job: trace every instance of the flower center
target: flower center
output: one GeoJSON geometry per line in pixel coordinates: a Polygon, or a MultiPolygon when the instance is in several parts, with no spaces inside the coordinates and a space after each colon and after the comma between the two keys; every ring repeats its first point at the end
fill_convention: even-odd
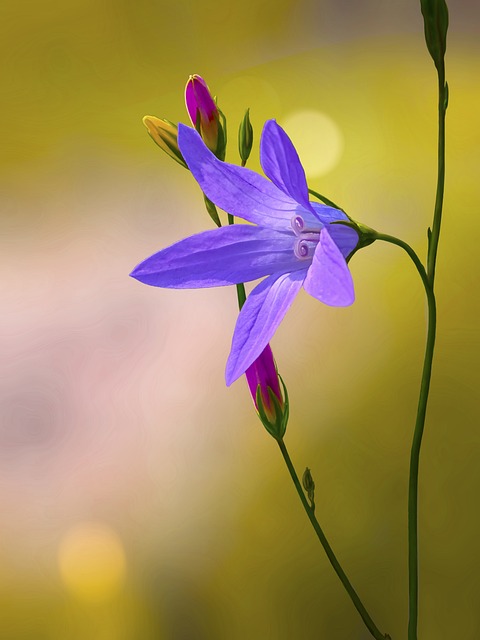
{"type": "Polygon", "coordinates": [[[321,228],[308,228],[305,223],[305,220],[299,215],[294,215],[291,220],[291,226],[297,238],[294,245],[294,253],[297,258],[301,260],[311,258],[319,241],[321,228]]]}

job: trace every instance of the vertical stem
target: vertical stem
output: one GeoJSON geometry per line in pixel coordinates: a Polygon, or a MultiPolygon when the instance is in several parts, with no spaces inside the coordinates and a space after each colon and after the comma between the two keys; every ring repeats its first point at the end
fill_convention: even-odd
{"type": "MultiPolygon", "coordinates": [[[[241,310],[246,301],[246,296],[245,287],[243,283],[238,283],[240,284],[236,284],[237,297],[239,310],[241,310]]],[[[227,213],[228,223],[230,225],[234,224],[234,215],[227,213]]],[[[241,165],[244,168],[246,164],[246,160],[242,160],[241,165]]]]}
{"type": "Polygon", "coordinates": [[[420,451],[425,422],[428,397],[430,384],[436,332],[436,306],[435,297],[432,287],[426,288],[428,304],[428,320],[427,339],[416,420],[411,450],[410,462],[408,508],[408,555],[409,577],[409,611],[408,640],[417,640],[418,608],[418,483],[420,451]]]}
{"type": "Polygon", "coordinates": [[[445,174],[445,120],[448,97],[448,88],[445,82],[445,74],[443,66],[438,72],[438,162],[437,185],[434,215],[428,252],[427,270],[432,286],[434,282],[437,252],[441,225],[444,192],[445,174]]]}
{"type": "Polygon", "coordinates": [[[448,88],[445,82],[445,73],[443,63],[438,69],[438,163],[437,186],[433,222],[429,242],[427,262],[427,270],[429,285],[426,289],[428,304],[428,325],[427,340],[416,421],[411,450],[410,463],[408,509],[409,587],[409,609],[408,640],[417,640],[418,610],[418,483],[420,452],[424,429],[435,343],[436,325],[436,305],[434,291],[435,270],[443,206],[445,174],[445,118],[448,96],[448,88]]]}
{"type": "Polygon", "coordinates": [[[418,480],[420,451],[425,422],[433,359],[436,329],[436,302],[432,284],[423,265],[414,250],[405,242],[393,236],[375,232],[375,239],[394,244],[404,249],[413,261],[422,279],[427,297],[428,309],[428,320],[426,345],[417,414],[411,451],[410,464],[408,509],[408,555],[409,577],[409,613],[408,640],[416,640],[417,636],[418,610],[418,480]]]}
{"type": "Polygon", "coordinates": [[[337,559],[321,527],[316,518],[313,510],[308,501],[302,488],[297,474],[289,455],[283,439],[277,440],[281,452],[289,472],[306,513],[319,539],[332,566],[351,599],[354,605],[372,636],[377,640],[385,640],[391,637],[387,635],[383,635],[377,627],[368,613],[337,559]]]}
{"type": "MultiPolygon", "coordinates": [[[[239,310],[241,310],[246,300],[246,296],[245,287],[243,283],[239,283],[235,285],[236,287],[238,304],[239,310]]],[[[229,226],[230,225],[234,224],[234,216],[230,214],[227,214],[228,222],[229,226]]]]}

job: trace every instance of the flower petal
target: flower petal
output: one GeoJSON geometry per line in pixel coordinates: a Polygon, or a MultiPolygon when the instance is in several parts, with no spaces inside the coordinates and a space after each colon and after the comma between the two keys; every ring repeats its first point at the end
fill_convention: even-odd
{"type": "Polygon", "coordinates": [[[348,220],[348,216],[342,211],[333,207],[331,207],[321,203],[311,201],[310,203],[318,219],[325,225],[338,220],[348,220]]]}
{"type": "Polygon", "coordinates": [[[309,268],[304,283],[304,289],[315,298],[330,306],[348,306],[354,302],[354,289],[351,275],[344,257],[325,227],[321,232],[319,242],[315,251],[312,263],[309,268]]]}
{"type": "Polygon", "coordinates": [[[358,243],[359,239],[358,233],[353,228],[340,224],[330,224],[328,227],[328,232],[331,237],[345,258],[354,250],[358,243]]]}
{"type": "Polygon", "coordinates": [[[197,234],[186,238],[149,257],[138,265],[130,275],[144,283],[154,286],[170,288],[201,288],[228,285],[253,280],[275,272],[298,269],[305,266],[294,256],[292,234],[285,233],[250,225],[237,224],[197,234]]]}
{"type": "Polygon", "coordinates": [[[261,282],[250,294],[239,315],[232,340],[232,346],[226,368],[226,382],[228,386],[244,373],[262,352],[272,337],[301,287],[306,272],[304,268],[291,273],[273,274],[261,282]]]}
{"type": "Polygon", "coordinates": [[[291,229],[291,218],[297,213],[298,205],[296,201],[287,195],[264,177],[248,169],[220,161],[211,153],[195,130],[180,123],[179,127],[178,142],[183,156],[194,177],[207,197],[219,207],[229,213],[259,225],[284,230],[291,229]]]}
{"type": "Polygon", "coordinates": [[[307,183],[305,173],[294,145],[284,130],[273,120],[268,120],[265,124],[262,132],[260,144],[260,158],[262,167],[265,173],[276,186],[290,196],[304,208],[311,211],[311,205],[309,200],[307,183]]]}

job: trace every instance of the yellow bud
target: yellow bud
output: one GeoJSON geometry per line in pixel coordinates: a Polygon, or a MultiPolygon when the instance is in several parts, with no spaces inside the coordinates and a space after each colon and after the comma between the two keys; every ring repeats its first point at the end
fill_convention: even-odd
{"type": "Polygon", "coordinates": [[[143,122],[150,136],[158,146],[172,158],[186,168],[188,168],[178,146],[178,127],[166,119],[160,119],[154,116],[144,116],[143,122]]]}

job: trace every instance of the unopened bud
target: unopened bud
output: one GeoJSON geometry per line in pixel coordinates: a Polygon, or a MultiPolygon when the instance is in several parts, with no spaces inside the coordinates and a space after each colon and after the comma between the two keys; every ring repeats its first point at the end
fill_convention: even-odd
{"type": "Polygon", "coordinates": [[[206,83],[201,76],[195,74],[190,76],[185,89],[185,100],[188,113],[193,126],[197,129],[208,148],[218,156],[219,146],[222,142],[224,137],[219,117],[219,111],[206,83]]]}
{"type": "Polygon", "coordinates": [[[150,136],[159,147],[180,164],[186,168],[188,168],[186,163],[179,149],[177,140],[178,134],[178,129],[176,125],[165,119],[160,119],[153,116],[144,116],[143,122],[150,136]]]}
{"type": "Polygon", "coordinates": [[[285,433],[289,415],[289,406],[287,390],[277,371],[270,346],[268,344],[260,355],[245,372],[251,395],[261,421],[269,433],[277,440],[281,440],[285,433]],[[283,388],[283,394],[280,386],[280,381],[283,388]]]}
{"type": "Polygon", "coordinates": [[[312,476],[309,468],[307,467],[303,475],[302,479],[302,483],[304,488],[307,493],[307,496],[311,504],[312,509],[315,509],[315,503],[314,499],[315,495],[315,483],[312,476]]]}
{"type": "Polygon", "coordinates": [[[438,70],[443,72],[444,59],[446,48],[446,39],[448,27],[448,9],[445,0],[420,0],[421,4],[421,9],[424,20],[424,28],[427,47],[431,55],[438,70]]]}
{"type": "Polygon", "coordinates": [[[253,128],[250,121],[249,114],[249,109],[247,109],[244,116],[239,128],[239,137],[238,141],[239,147],[239,153],[243,164],[246,163],[250,155],[253,143],[253,128]]]}

